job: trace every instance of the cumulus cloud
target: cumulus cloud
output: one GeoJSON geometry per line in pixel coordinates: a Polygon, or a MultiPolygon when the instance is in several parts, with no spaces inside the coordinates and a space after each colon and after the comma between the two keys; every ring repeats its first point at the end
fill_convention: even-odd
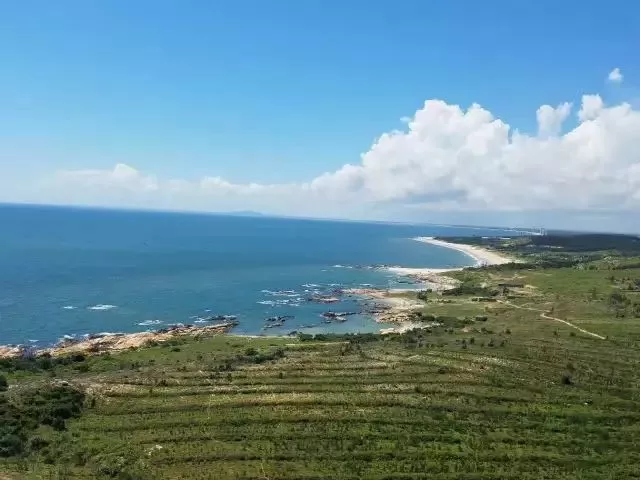
{"type": "Polygon", "coordinates": [[[609,81],[615,83],[621,83],[623,80],[623,75],[620,70],[620,69],[616,67],[609,73],[608,78],[609,81]]]}
{"type": "Polygon", "coordinates": [[[571,104],[566,102],[554,108],[548,105],[543,105],[538,109],[536,114],[537,116],[539,136],[545,138],[550,136],[559,134],[563,123],[570,113],[572,106],[571,104]]]}
{"type": "Polygon", "coordinates": [[[546,210],[601,211],[640,208],[640,112],[625,103],[607,106],[599,95],[584,95],[581,100],[576,123],[563,133],[563,127],[572,112],[571,102],[555,106],[543,105],[536,111],[537,131],[533,134],[521,133],[476,103],[466,109],[440,100],[429,100],[410,117],[405,120],[405,128],[382,134],[359,160],[305,182],[276,184],[236,183],[214,176],[192,181],[177,179],[161,180],[120,163],[112,169],[63,172],[57,177],[57,181],[98,190],[145,193],[146,198],[164,198],[188,208],[214,210],[221,207],[254,208],[280,213],[331,214],[368,210],[388,204],[435,211],[542,211],[546,210]]]}

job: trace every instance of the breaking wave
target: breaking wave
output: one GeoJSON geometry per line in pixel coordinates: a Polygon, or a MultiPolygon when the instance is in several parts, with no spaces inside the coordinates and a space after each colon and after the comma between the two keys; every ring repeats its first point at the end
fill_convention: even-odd
{"type": "Polygon", "coordinates": [[[87,307],[88,310],[101,311],[105,311],[117,308],[117,306],[116,305],[104,304],[98,304],[93,306],[87,307]]]}

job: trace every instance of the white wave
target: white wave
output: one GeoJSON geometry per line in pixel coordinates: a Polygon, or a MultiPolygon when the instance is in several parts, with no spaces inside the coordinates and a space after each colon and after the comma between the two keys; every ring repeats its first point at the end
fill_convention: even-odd
{"type": "Polygon", "coordinates": [[[98,304],[93,306],[87,307],[89,310],[100,311],[104,311],[113,309],[117,308],[117,306],[108,304],[98,304]]]}
{"type": "Polygon", "coordinates": [[[267,290],[261,290],[261,293],[264,293],[268,295],[274,296],[295,297],[299,295],[295,290],[281,290],[277,291],[267,290]]]}
{"type": "Polygon", "coordinates": [[[73,310],[77,308],[76,306],[69,305],[67,306],[63,306],[62,309],[69,310],[73,310]]]}
{"type": "Polygon", "coordinates": [[[28,342],[32,343],[36,343],[40,340],[34,339],[29,339],[28,342]]]}
{"type": "Polygon", "coordinates": [[[75,339],[76,336],[74,335],[70,335],[66,334],[61,337],[65,340],[71,340],[75,339]]]}
{"type": "Polygon", "coordinates": [[[156,320],[146,320],[137,324],[137,325],[141,326],[145,326],[158,325],[164,323],[160,320],[156,320]]]}
{"type": "Polygon", "coordinates": [[[299,306],[302,299],[298,297],[294,299],[287,299],[265,300],[256,302],[259,304],[273,306],[299,306]]]}
{"type": "Polygon", "coordinates": [[[320,287],[320,285],[312,283],[309,283],[301,285],[306,288],[316,288],[320,287]]]}

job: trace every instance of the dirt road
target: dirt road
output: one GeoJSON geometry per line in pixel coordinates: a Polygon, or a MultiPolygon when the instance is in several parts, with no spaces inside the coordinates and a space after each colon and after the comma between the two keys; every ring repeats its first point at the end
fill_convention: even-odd
{"type": "Polygon", "coordinates": [[[606,337],[600,335],[581,328],[565,320],[555,317],[548,315],[544,310],[536,309],[531,307],[527,307],[516,305],[508,301],[498,300],[498,302],[511,307],[518,309],[533,311],[539,313],[541,318],[556,321],[567,325],[585,334],[604,340],[606,337]]]}

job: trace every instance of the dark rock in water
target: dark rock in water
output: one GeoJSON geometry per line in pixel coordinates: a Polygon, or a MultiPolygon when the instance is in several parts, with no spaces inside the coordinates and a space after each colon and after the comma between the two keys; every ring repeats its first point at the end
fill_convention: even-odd
{"type": "Polygon", "coordinates": [[[287,319],[288,320],[295,318],[293,315],[284,315],[282,316],[277,316],[269,317],[264,320],[267,322],[280,322],[284,323],[287,319]]]}
{"type": "Polygon", "coordinates": [[[263,326],[263,329],[266,329],[279,327],[284,326],[284,321],[279,321],[277,322],[272,322],[267,324],[263,326]]]}
{"type": "MultiPolygon", "coordinates": [[[[358,314],[360,312],[332,312],[328,311],[330,312],[322,312],[321,316],[327,319],[336,319],[343,318],[349,316],[358,314]]],[[[343,321],[345,320],[340,320],[343,321]]]]}
{"type": "Polygon", "coordinates": [[[314,295],[308,298],[307,297],[307,301],[311,302],[327,304],[330,303],[336,303],[340,301],[340,298],[330,295],[323,295],[317,294],[319,295],[314,295]]]}
{"type": "Polygon", "coordinates": [[[199,318],[199,320],[204,321],[233,321],[237,319],[237,315],[214,315],[210,316],[204,317],[199,318]]]}

